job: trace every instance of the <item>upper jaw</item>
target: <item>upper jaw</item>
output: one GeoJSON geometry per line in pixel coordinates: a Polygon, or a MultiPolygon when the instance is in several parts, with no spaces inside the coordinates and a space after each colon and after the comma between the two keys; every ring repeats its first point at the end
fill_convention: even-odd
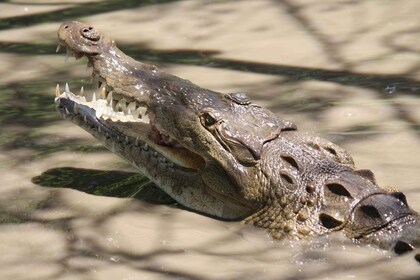
{"type": "Polygon", "coordinates": [[[90,107],[95,111],[95,115],[98,119],[100,118],[105,120],[110,119],[113,121],[128,122],[137,122],[150,123],[148,116],[147,108],[145,104],[140,104],[134,101],[132,102],[128,102],[123,98],[118,100],[114,99],[114,95],[113,91],[107,91],[105,86],[101,88],[100,93],[93,92],[89,97],[85,93],[83,87],[80,90],[79,96],[71,92],[67,83],[65,89],[61,94],[58,84],[56,88],[56,97],[55,101],[56,103],[62,98],[64,98],[72,100],[77,112],[77,107],[82,105],[90,107]]]}
{"type": "MultiPolygon", "coordinates": [[[[59,51],[62,47],[66,48],[67,53],[67,57],[72,56],[77,59],[86,56],[89,60],[88,66],[93,67],[92,77],[101,88],[99,93],[85,94],[82,87],[79,95],[73,94],[67,84],[63,93],[61,93],[57,84],[55,104],[58,110],[65,118],[69,118],[100,139],[102,133],[107,133],[106,137],[115,136],[118,138],[132,139],[134,143],[142,142],[153,148],[157,152],[161,153],[172,162],[182,167],[197,170],[204,168],[205,164],[204,159],[182,146],[179,142],[172,138],[168,132],[155,129],[160,126],[154,123],[153,114],[149,114],[148,100],[147,93],[137,97],[122,94],[117,92],[114,88],[107,84],[105,77],[95,68],[94,64],[96,52],[91,53],[91,46],[77,45],[78,40],[83,40],[83,38],[79,38],[80,23],[74,22],[62,24],[59,30],[59,43],[56,51],[59,51]],[[99,135],[95,135],[96,131],[92,131],[100,129],[99,135]],[[64,30],[64,26],[69,26],[69,29],[64,30]],[[90,127],[85,124],[90,121],[90,127]],[[77,40],[73,39],[76,35],[77,40]],[[75,29],[70,32],[71,28],[75,29]],[[120,130],[124,128],[124,132],[120,130]]],[[[100,37],[102,41],[98,42],[97,48],[113,47],[114,42],[104,37],[100,37]]]]}

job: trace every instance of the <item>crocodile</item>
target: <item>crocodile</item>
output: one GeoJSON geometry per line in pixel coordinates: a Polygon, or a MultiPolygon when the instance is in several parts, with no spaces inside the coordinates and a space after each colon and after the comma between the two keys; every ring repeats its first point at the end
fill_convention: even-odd
{"type": "Polygon", "coordinates": [[[97,79],[99,92],[90,94],[81,89],[79,94],[71,92],[67,83],[63,92],[57,84],[55,101],[56,107],[61,116],[73,122],[93,135],[107,148],[129,162],[181,205],[198,213],[224,220],[245,222],[267,230],[276,239],[298,239],[338,232],[357,242],[366,242],[400,254],[414,250],[420,246],[420,219],[418,214],[409,207],[405,195],[394,188],[383,189],[377,185],[373,171],[356,169],[352,158],[345,150],[325,139],[300,132],[294,123],[279,117],[267,109],[251,102],[246,94],[240,92],[225,94],[202,88],[189,81],[162,71],[155,66],[136,61],[118,49],[115,42],[97,29],[85,23],[73,21],[64,23],[59,27],[57,52],[62,46],[67,50],[67,56],[86,57],[91,68],[93,78],[97,79]]]}

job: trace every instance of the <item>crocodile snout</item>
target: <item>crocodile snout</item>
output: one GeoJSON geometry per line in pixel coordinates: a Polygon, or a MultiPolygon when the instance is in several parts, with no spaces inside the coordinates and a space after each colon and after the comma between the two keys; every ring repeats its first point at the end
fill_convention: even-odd
{"type": "MultiPolygon", "coordinates": [[[[398,255],[400,255],[414,251],[420,249],[420,221],[417,215],[409,215],[402,218],[395,220],[391,222],[387,225],[366,237],[367,241],[378,244],[381,248],[386,249],[393,252],[398,255]]],[[[416,260],[420,263],[420,252],[416,256],[416,260]]]]}
{"type": "Polygon", "coordinates": [[[111,45],[112,45],[112,41],[108,40],[101,35],[103,34],[93,27],[87,24],[79,22],[73,21],[69,21],[61,24],[58,30],[59,45],[66,47],[68,54],[72,56],[76,56],[78,58],[84,55],[93,55],[102,53],[105,50],[111,45]]]}

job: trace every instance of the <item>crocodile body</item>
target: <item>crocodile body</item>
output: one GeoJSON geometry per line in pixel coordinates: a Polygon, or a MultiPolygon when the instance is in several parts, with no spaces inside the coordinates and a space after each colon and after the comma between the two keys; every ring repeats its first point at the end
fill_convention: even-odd
{"type": "Polygon", "coordinates": [[[57,109],[65,119],[69,119],[89,132],[109,149],[134,165],[178,202],[188,208],[204,214],[227,220],[242,220],[267,230],[276,238],[300,238],[340,231],[350,238],[365,241],[399,253],[409,251],[419,246],[420,241],[419,216],[408,205],[402,192],[381,189],[376,183],[373,173],[368,170],[357,170],[350,155],[340,147],[326,140],[299,132],[293,123],[278,117],[268,110],[252,103],[244,93],[223,94],[202,88],[188,81],[161,71],[157,67],[139,62],[127,56],[117,48],[115,42],[91,26],[78,22],[66,22],[61,25],[58,32],[59,46],[65,46],[68,54],[77,58],[85,56],[102,86],[99,93],[88,96],[82,92],[78,95],[71,93],[67,85],[63,93],[57,88],[55,101],[57,109]]]}

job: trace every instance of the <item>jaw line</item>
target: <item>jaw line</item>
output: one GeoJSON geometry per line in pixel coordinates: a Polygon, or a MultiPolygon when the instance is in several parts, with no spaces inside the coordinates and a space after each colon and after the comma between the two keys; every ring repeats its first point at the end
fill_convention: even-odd
{"type": "MultiPolygon", "coordinates": [[[[129,145],[134,145],[141,148],[156,157],[159,157],[162,162],[165,162],[173,168],[178,168],[184,171],[196,172],[204,168],[205,162],[203,158],[191,151],[183,147],[173,147],[157,144],[149,137],[152,127],[149,120],[147,122],[135,120],[130,116],[123,117],[124,113],[119,112],[117,118],[103,118],[103,115],[111,110],[108,103],[108,108],[104,108],[106,99],[97,99],[97,102],[87,101],[85,97],[76,95],[68,90],[67,84],[66,89],[61,94],[57,85],[55,103],[57,109],[64,118],[68,119],[77,124],[90,133],[104,144],[107,148],[133,163],[132,159],[126,157],[123,153],[118,153],[116,144],[129,145]],[[105,112],[98,114],[98,108],[102,108],[105,112]],[[124,132],[120,128],[126,128],[124,132]]],[[[136,166],[142,163],[135,163],[136,166]]]]}

